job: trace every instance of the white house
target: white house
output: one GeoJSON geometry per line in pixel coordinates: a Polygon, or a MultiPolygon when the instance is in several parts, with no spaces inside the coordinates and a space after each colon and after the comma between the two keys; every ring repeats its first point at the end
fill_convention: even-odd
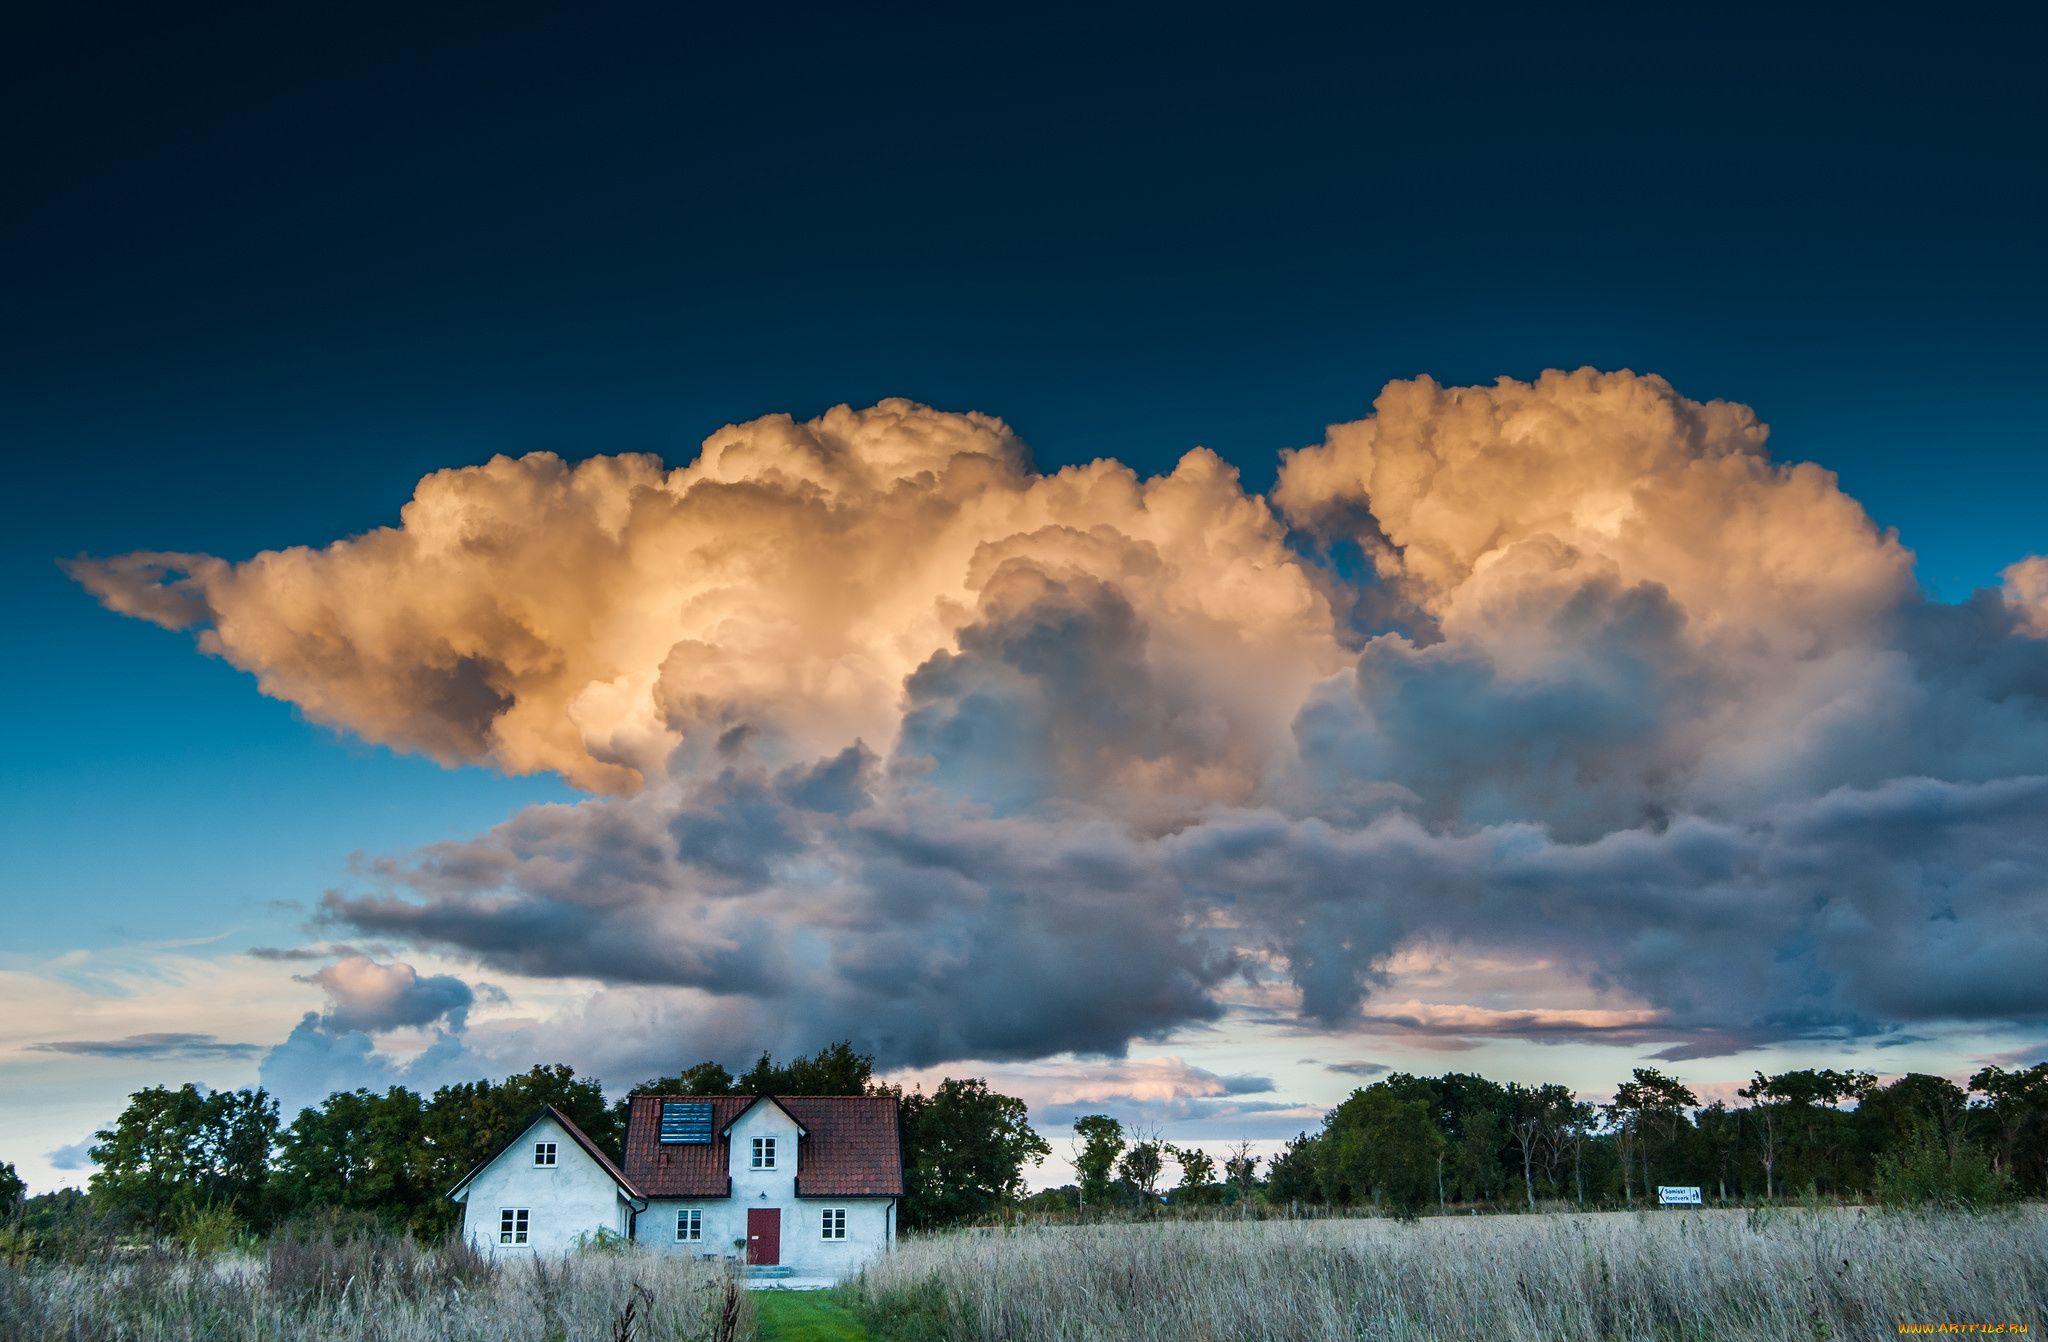
{"type": "Polygon", "coordinates": [[[636,1095],[631,1101],[625,1145],[625,1173],[647,1198],[634,1238],[651,1250],[712,1256],[743,1254],[748,1265],[785,1268],[798,1275],[840,1277],[895,1241],[897,1206],[903,1187],[897,1100],[891,1097],[758,1096],[706,1098],[636,1095]]]}
{"type": "Polygon", "coordinates": [[[517,1138],[466,1176],[447,1195],[463,1206],[463,1232],[480,1250],[499,1254],[560,1252],[600,1230],[630,1237],[635,1214],[646,1202],[612,1161],[561,1111],[547,1105],[517,1138]]]}
{"type": "Polygon", "coordinates": [[[756,1272],[838,1278],[893,1243],[903,1183],[897,1101],[891,1097],[718,1097],[634,1096],[629,1105],[623,1167],[614,1164],[559,1110],[545,1108],[518,1138],[458,1184],[448,1195],[464,1205],[464,1233],[481,1247],[499,1252],[555,1252],[600,1229],[624,1235],[649,1251],[741,1259],[756,1272]]]}

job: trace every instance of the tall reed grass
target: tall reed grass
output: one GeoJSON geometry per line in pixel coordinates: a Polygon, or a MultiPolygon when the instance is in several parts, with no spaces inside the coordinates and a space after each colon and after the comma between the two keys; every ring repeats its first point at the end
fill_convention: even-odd
{"type": "Polygon", "coordinates": [[[343,1242],[278,1240],[256,1255],[198,1256],[169,1246],[96,1256],[83,1262],[0,1264],[0,1337],[10,1342],[425,1342],[742,1342],[753,1335],[752,1310],[727,1269],[663,1255],[583,1253],[560,1258],[493,1262],[459,1245],[424,1250],[406,1239],[378,1238],[343,1242]]]}
{"type": "Polygon", "coordinates": [[[1895,1338],[1910,1324],[2023,1324],[2039,1339],[2048,1321],[2048,1212],[2033,1206],[1989,1215],[1885,1213],[1854,1210],[1657,1212],[1396,1220],[1221,1221],[1066,1227],[1025,1226],[908,1240],[846,1288],[873,1328],[898,1338],[998,1342],[1356,1342],[1360,1339],[1501,1340],[1620,1339],[1784,1342],[1788,1339],[1895,1338]]]}

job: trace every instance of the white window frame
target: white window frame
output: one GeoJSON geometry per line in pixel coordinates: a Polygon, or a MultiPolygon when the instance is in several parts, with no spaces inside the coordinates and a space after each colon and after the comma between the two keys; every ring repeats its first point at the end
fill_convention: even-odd
{"type": "Polygon", "coordinates": [[[756,1137],[752,1139],[752,1170],[774,1170],[776,1166],[776,1137],[756,1137]]]}
{"type": "Polygon", "coordinates": [[[847,1208],[827,1208],[821,1212],[821,1239],[829,1241],[841,1241],[847,1239],[847,1208]]]}
{"type": "Polygon", "coordinates": [[[677,1211],[675,1238],[677,1243],[701,1243],[703,1239],[702,1210],[698,1208],[682,1208],[677,1211]]]}
{"type": "Polygon", "coordinates": [[[499,1238],[499,1244],[525,1244],[529,1242],[530,1226],[529,1208],[502,1208],[501,1212],[499,1238]]]}
{"type": "Polygon", "coordinates": [[[555,1168],[557,1164],[557,1142],[537,1142],[534,1147],[534,1167],[539,1168],[555,1168]]]}

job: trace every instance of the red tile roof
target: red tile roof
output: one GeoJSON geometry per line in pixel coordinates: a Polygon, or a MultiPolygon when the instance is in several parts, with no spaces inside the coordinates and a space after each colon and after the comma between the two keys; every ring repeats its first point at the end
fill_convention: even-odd
{"type": "MultiPolygon", "coordinates": [[[[902,1196],[903,1186],[897,1100],[892,1097],[777,1096],[776,1100],[808,1133],[799,1143],[796,1189],[800,1197],[902,1196]]],[[[667,1099],[713,1105],[713,1132],[719,1134],[755,1101],[755,1097],[633,1096],[627,1120],[624,1168],[633,1185],[649,1198],[722,1198],[730,1195],[729,1138],[718,1134],[710,1144],[659,1144],[660,1104],[667,1099]]]]}
{"type": "MultiPolygon", "coordinates": [[[[710,1144],[659,1144],[661,1102],[672,1099],[706,1102],[698,1097],[636,1095],[631,1097],[626,1130],[624,1164],[634,1182],[649,1197],[726,1197],[730,1194],[728,1139],[717,1135],[710,1144]]],[[[752,1102],[752,1097],[712,1097],[714,1135],[752,1102]]]]}
{"type": "Polygon", "coordinates": [[[796,1192],[799,1197],[902,1196],[904,1192],[897,1100],[892,1096],[862,1097],[783,1096],[777,1100],[809,1133],[800,1145],[796,1192]]]}

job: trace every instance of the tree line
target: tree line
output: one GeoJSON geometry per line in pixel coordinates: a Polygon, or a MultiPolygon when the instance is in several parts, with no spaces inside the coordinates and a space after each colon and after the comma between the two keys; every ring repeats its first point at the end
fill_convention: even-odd
{"type": "Polygon", "coordinates": [[[1065,1207],[1084,1213],[1112,1208],[1152,1205],[1165,1201],[1186,1207],[1250,1201],[1263,1187],[1256,1174],[1259,1159],[1250,1154],[1250,1142],[1238,1142],[1220,1162],[1198,1147],[1180,1147],[1139,1125],[1128,1132],[1119,1120],[1099,1113],[1074,1120],[1076,1185],[1044,1191],[1035,1201],[1041,1209],[1065,1207]],[[1168,1160],[1180,1167],[1178,1181],[1162,1188],[1168,1160]]]}
{"type": "MultiPolygon", "coordinates": [[[[891,1095],[899,1100],[906,1192],[900,1219],[905,1228],[941,1228],[1017,1207],[1094,1212],[1113,1207],[1253,1203],[1377,1207],[1397,1213],[1564,1202],[1584,1207],[1642,1205],[1664,1184],[1701,1186],[1710,1201],[1752,1201],[1802,1195],[1980,1203],[2048,1194],[2048,1063],[2021,1070],[1984,1067],[1963,1087],[1942,1077],[1911,1073],[1881,1087],[1869,1072],[1812,1069],[1754,1076],[1734,1104],[1700,1103],[1689,1087],[1653,1068],[1638,1068],[1604,1106],[1580,1100],[1562,1085],[1523,1086],[1456,1072],[1433,1078],[1398,1073],[1360,1089],[1264,1163],[1241,1141],[1220,1160],[1100,1113],[1074,1121],[1076,1184],[1025,1198],[1023,1168],[1051,1154],[1020,1100],[991,1090],[984,1079],[947,1079],[929,1094],[876,1083],[871,1058],[843,1042],[781,1064],[766,1054],[738,1075],[714,1060],[632,1087],[630,1095],[891,1095]]],[[[259,1233],[297,1219],[341,1217],[430,1240],[453,1231],[461,1217],[445,1190],[512,1140],[543,1103],[559,1107],[614,1159],[621,1155],[628,1098],[607,1105],[601,1083],[555,1064],[503,1079],[445,1086],[426,1096],[401,1087],[335,1093],[282,1126],[277,1104],[260,1089],[213,1093],[195,1085],[138,1091],[115,1123],[96,1135],[89,1192],[66,1190],[26,1201],[37,1219],[112,1218],[137,1233],[172,1233],[202,1214],[259,1233]]],[[[23,1214],[23,1185],[11,1165],[0,1164],[0,1213],[23,1214]]]]}
{"type": "Polygon", "coordinates": [[[1740,1104],[1701,1103],[1688,1086],[1654,1068],[1638,1068],[1604,1106],[1582,1101],[1562,1085],[1524,1086],[1457,1072],[1433,1078],[1398,1073],[1355,1092],[1327,1115],[1321,1132],[1302,1134],[1269,1163],[1264,1192],[1272,1200],[1343,1206],[1374,1205],[1403,1214],[1488,1204],[1536,1207],[1539,1199],[1593,1206],[1654,1202],[1659,1185],[1699,1186],[1710,1201],[1764,1200],[1795,1195],[1984,1203],[2048,1193],[2048,1063],[2018,1072],[1989,1066],[1973,1076],[1967,1089],[1943,1077],[1911,1073],[1881,1087],[1868,1072],[1808,1069],[1755,1077],[1737,1092],[1740,1104]]]}
{"type": "MultiPolygon", "coordinates": [[[[444,1195],[460,1178],[515,1139],[543,1104],[558,1107],[615,1161],[622,1157],[628,1097],[607,1105],[602,1084],[555,1063],[506,1078],[443,1086],[428,1096],[397,1085],[380,1094],[365,1089],[335,1093],[283,1125],[276,1101],[260,1088],[216,1093],[194,1084],[139,1090],[110,1127],[97,1133],[89,1154],[96,1167],[84,1196],[70,1191],[30,1200],[45,1217],[88,1213],[117,1219],[134,1233],[173,1234],[196,1217],[225,1218],[256,1234],[305,1217],[346,1218],[427,1240],[459,1228],[462,1211],[444,1195]]],[[[1043,1159],[1050,1148],[1029,1126],[1023,1101],[991,1091],[983,1079],[946,1079],[930,1094],[876,1083],[871,1058],[843,1042],[779,1065],[765,1051],[751,1069],[736,1075],[714,1061],[632,1087],[630,1095],[889,1095],[899,1100],[906,1187],[899,1220],[906,1227],[939,1226],[985,1213],[1022,1196],[1024,1163],[1043,1159]]],[[[0,1166],[0,1211],[20,1206],[22,1188],[12,1166],[0,1166]]]]}
{"type": "Polygon", "coordinates": [[[1044,1211],[1251,1203],[1378,1208],[1401,1215],[1488,1207],[1536,1209],[1540,1201],[1594,1207],[1643,1205],[1662,1184],[1700,1187],[1707,1201],[1756,1201],[1800,1195],[1979,1204],[2048,1193],[2048,1063],[2021,1070],[1982,1068],[1965,1088],[1937,1075],[1909,1074],[1881,1087],[1871,1073],[1811,1069],[1756,1076],[1736,1093],[1741,1104],[1702,1103],[1686,1085],[1654,1068],[1638,1068],[1605,1105],[1582,1100],[1561,1084],[1525,1086],[1458,1072],[1432,1078],[1398,1073],[1357,1090],[1327,1114],[1320,1132],[1300,1134],[1261,1171],[1247,1141],[1233,1145],[1222,1160],[1099,1113],[1076,1119],[1073,1158],[1078,1183],[1038,1193],[1028,1205],[1044,1211]]]}

